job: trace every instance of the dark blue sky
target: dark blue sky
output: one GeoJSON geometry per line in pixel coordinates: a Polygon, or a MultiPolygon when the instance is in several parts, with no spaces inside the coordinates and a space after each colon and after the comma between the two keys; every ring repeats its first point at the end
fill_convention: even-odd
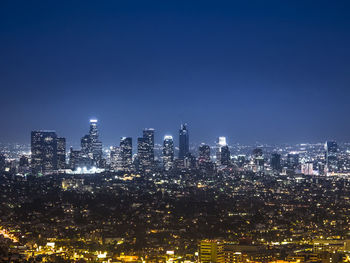
{"type": "Polygon", "coordinates": [[[179,126],[182,121],[189,123],[191,139],[197,142],[213,142],[218,135],[227,136],[229,143],[239,142],[252,143],[258,141],[267,143],[321,141],[328,139],[350,142],[350,1],[186,1],[4,1],[0,1],[0,108],[1,114],[0,141],[29,142],[30,131],[34,129],[55,129],[59,135],[67,137],[68,141],[78,143],[79,138],[88,130],[89,117],[97,117],[100,121],[101,137],[106,144],[118,144],[120,136],[139,136],[143,127],[154,127],[157,132],[158,143],[165,132],[177,136],[179,126]]]}

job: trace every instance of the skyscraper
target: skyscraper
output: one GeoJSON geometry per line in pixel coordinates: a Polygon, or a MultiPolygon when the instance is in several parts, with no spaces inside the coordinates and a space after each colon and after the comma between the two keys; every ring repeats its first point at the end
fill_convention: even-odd
{"type": "Polygon", "coordinates": [[[139,169],[143,171],[147,169],[149,170],[148,167],[148,151],[147,142],[148,142],[144,137],[140,137],[137,141],[137,154],[139,165],[139,169]]]}
{"type": "Polygon", "coordinates": [[[271,156],[271,160],[270,162],[271,168],[275,171],[280,171],[281,169],[281,155],[277,153],[273,153],[271,156]]]}
{"type": "Polygon", "coordinates": [[[147,142],[148,154],[148,156],[149,162],[153,164],[154,160],[154,129],[152,128],[147,128],[143,130],[143,138],[145,138],[147,142]]]}
{"type": "Polygon", "coordinates": [[[130,137],[122,137],[120,141],[120,151],[122,167],[124,171],[131,171],[132,167],[132,138],[130,137]]]}
{"type": "Polygon", "coordinates": [[[65,169],[66,167],[66,139],[62,137],[58,137],[60,138],[57,138],[57,165],[58,169],[65,169]]]}
{"type": "Polygon", "coordinates": [[[253,158],[254,166],[253,170],[257,171],[255,172],[260,172],[264,170],[265,158],[264,160],[263,152],[261,148],[257,148],[253,150],[253,158]]]}
{"type": "Polygon", "coordinates": [[[189,135],[187,127],[187,124],[182,124],[179,131],[179,159],[184,159],[187,155],[189,152],[189,135]]]}
{"type": "Polygon", "coordinates": [[[55,131],[31,131],[31,168],[33,174],[42,173],[48,173],[57,170],[57,136],[55,131]]]}
{"type": "Polygon", "coordinates": [[[112,147],[110,154],[111,166],[111,168],[115,171],[120,171],[124,170],[122,156],[121,151],[121,147],[112,147]]]}
{"type": "Polygon", "coordinates": [[[139,167],[142,171],[146,172],[150,172],[154,167],[154,129],[150,128],[146,129],[144,129],[143,133],[143,137],[139,138],[138,139],[138,155],[139,167]]]}
{"type": "Polygon", "coordinates": [[[296,152],[290,152],[289,154],[288,152],[287,159],[287,165],[289,169],[296,169],[299,165],[299,154],[296,152]]]}
{"type": "Polygon", "coordinates": [[[199,156],[198,160],[200,165],[203,163],[207,163],[211,161],[210,154],[210,146],[203,143],[199,146],[199,156]]]}
{"type": "Polygon", "coordinates": [[[219,137],[216,144],[217,149],[216,150],[216,161],[217,165],[228,165],[230,161],[230,152],[226,142],[226,137],[219,137]]]}
{"type": "Polygon", "coordinates": [[[86,135],[82,137],[81,142],[81,158],[87,165],[88,166],[94,166],[101,167],[102,161],[102,143],[99,139],[99,134],[97,125],[99,120],[93,119],[90,120],[90,125],[89,134],[86,135]],[[90,158],[90,163],[89,161],[90,158]]]}
{"type": "Polygon", "coordinates": [[[337,143],[334,141],[327,141],[325,144],[325,165],[326,173],[331,172],[336,172],[338,169],[338,156],[337,158],[338,147],[337,143]]]}
{"type": "Polygon", "coordinates": [[[163,161],[164,169],[168,171],[169,170],[173,167],[174,161],[174,146],[173,137],[169,135],[168,135],[164,137],[163,148],[163,161]]]}
{"type": "Polygon", "coordinates": [[[306,162],[302,164],[301,169],[301,173],[305,175],[313,175],[313,162],[306,162]]]}
{"type": "Polygon", "coordinates": [[[99,141],[99,135],[97,126],[98,120],[94,119],[91,119],[90,122],[90,130],[89,132],[91,147],[94,163],[94,165],[99,166],[102,160],[102,143],[103,142],[99,141]]]}
{"type": "Polygon", "coordinates": [[[226,145],[222,147],[221,148],[221,164],[224,165],[229,165],[230,163],[231,158],[230,153],[229,147],[230,146],[226,145]]]}
{"type": "MultiPolygon", "coordinates": [[[[74,150],[71,146],[69,154],[69,165],[68,165],[70,169],[75,170],[80,166],[82,166],[82,161],[83,157],[82,151],[78,150],[74,150]]],[[[90,161],[90,157],[88,160],[90,161]]]]}

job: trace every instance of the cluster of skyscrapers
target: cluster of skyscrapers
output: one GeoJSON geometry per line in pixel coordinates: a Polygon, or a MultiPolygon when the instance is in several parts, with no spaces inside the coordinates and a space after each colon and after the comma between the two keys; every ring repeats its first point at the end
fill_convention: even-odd
{"type": "MultiPolygon", "coordinates": [[[[95,118],[90,121],[90,128],[88,133],[81,138],[81,146],[78,150],[71,147],[68,156],[68,164],[66,161],[66,138],[58,137],[55,131],[33,131],[31,134],[31,168],[33,173],[50,173],[62,169],[71,169],[73,172],[79,169],[88,170],[92,168],[99,168],[128,172],[137,171],[146,173],[161,169],[168,171],[174,168],[196,168],[208,170],[212,170],[215,168],[224,168],[233,164],[230,149],[226,141],[226,137],[218,137],[215,148],[216,150],[214,158],[211,157],[211,149],[209,145],[203,143],[199,146],[197,159],[190,151],[189,142],[189,132],[186,124],[182,124],[179,130],[179,137],[178,158],[175,158],[175,149],[173,137],[169,135],[164,136],[161,162],[155,158],[155,130],[152,128],[147,128],[143,130],[142,137],[137,138],[137,154],[133,155],[133,143],[131,137],[122,137],[118,146],[111,147],[110,150],[109,162],[107,162],[102,150],[102,143],[99,139],[98,122],[95,118]],[[215,158],[215,162],[211,161],[215,158]]],[[[328,141],[325,145],[325,156],[324,169],[326,173],[337,171],[337,157],[338,147],[336,142],[328,141]]],[[[252,170],[256,172],[260,172],[264,171],[266,164],[262,149],[258,148],[252,152],[251,163],[252,170]]],[[[299,153],[290,152],[286,157],[286,162],[283,167],[289,169],[295,169],[299,167],[299,153]]],[[[272,153],[270,157],[270,168],[275,171],[282,171],[281,155],[277,153],[272,153]]],[[[311,175],[313,172],[313,162],[305,162],[301,167],[302,173],[311,175]]],[[[235,166],[242,167],[248,163],[244,155],[239,155],[235,157],[235,166]]]]}
{"type": "MultiPolygon", "coordinates": [[[[58,137],[55,131],[33,131],[31,134],[31,167],[33,173],[50,173],[62,169],[68,169],[75,170],[83,167],[88,170],[93,167],[100,168],[106,168],[107,164],[105,158],[103,158],[102,143],[99,139],[98,122],[96,119],[90,120],[90,132],[81,138],[81,148],[77,150],[71,147],[69,153],[69,162],[66,164],[66,138],[58,137]]],[[[156,168],[154,148],[154,136],[155,130],[152,128],[147,128],[143,130],[143,136],[137,139],[137,155],[133,156],[132,137],[122,137],[119,146],[111,147],[110,152],[110,160],[109,169],[117,171],[132,171],[134,170],[146,172],[150,172],[156,168]]],[[[173,168],[175,160],[175,153],[173,137],[169,135],[165,135],[163,145],[163,166],[165,170],[169,170],[173,168]]],[[[181,162],[190,157],[189,148],[189,137],[187,125],[182,124],[179,133],[179,159],[181,162]]]]}

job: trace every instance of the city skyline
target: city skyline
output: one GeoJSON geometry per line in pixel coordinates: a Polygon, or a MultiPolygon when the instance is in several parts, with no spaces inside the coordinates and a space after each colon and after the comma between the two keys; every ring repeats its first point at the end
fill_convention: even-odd
{"type": "MultiPolygon", "coordinates": [[[[337,141],[333,139],[334,137],[327,138],[323,141],[315,141],[317,140],[309,141],[283,142],[252,141],[248,142],[242,142],[231,137],[226,135],[218,134],[217,136],[208,141],[201,140],[194,136],[192,136],[187,147],[196,145],[197,146],[204,143],[214,147],[218,144],[218,140],[224,140],[224,144],[231,145],[240,145],[238,144],[255,146],[262,145],[273,145],[296,144],[313,144],[322,143],[322,144],[326,141],[337,141]]],[[[162,145],[165,138],[170,136],[174,142],[174,147],[180,150],[180,140],[178,134],[181,130],[184,125],[188,133],[188,123],[180,123],[180,127],[177,131],[161,133],[156,128],[144,127],[137,131],[133,131],[134,136],[125,135],[114,138],[112,142],[101,140],[102,146],[105,147],[115,146],[119,145],[120,141],[126,138],[130,138],[135,140],[137,143],[137,138],[140,138],[139,133],[144,130],[151,129],[154,131],[154,144],[160,146],[162,145]]],[[[63,135],[67,142],[67,147],[80,147],[81,143],[81,136],[76,140],[63,135]]],[[[90,118],[89,120],[90,122],[99,123],[99,138],[103,138],[103,133],[101,137],[101,128],[99,120],[96,118],[90,118]]],[[[46,132],[57,132],[57,129],[35,129],[31,131],[46,132]]],[[[14,144],[12,143],[29,144],[30,142],[30,137],[28,137],[28,141],[24,142],[15,141],[15,142],[0,142],[1,143],[5,143],[14,144]]],[[[337,142],[344,143],[349,143],[350,141],[339,141],[337,142]]],[[[138,147],[134,145],[134,151],[138,147]]],[[[85,125],[89,122],[85,122],[85,125]]]]}
{"type": "Polygon", "coordinates": [[[235,142],[251,142],[284,143],[333,140],[350,141],[350,123],[342,114],[350,111],[347,99],[350,95],[348,74],[350,57],[349,46],[350,10],[348,1],[323,1],[315,3],[300,1],[269,1],[262,4],[257,1],[251,3],[221,1],[213,5],[209,2],[196,3],[191,1],[177,3],[137,2],[132,3],[106,2],[98,5],[92,2],[40,2],[40,8],[35,8],[25,1],[2,1],[0,5],[1,52],[0,70],[1,102],[0,110],[5,113],[2,119],[3,127],[0,131],[0,142],[27,142],[30,130],[53,129],[74,141],[78,140],[88,118],[93,116],[101,120],[101,139],[111,145],[121,136],[136,137],[139,130],[145,127],[154,127],[161,134],[174,133],[182,122],[190,123],[192,132],[199,141],[212,141],[220,135],[230,138],[235,142]]]}

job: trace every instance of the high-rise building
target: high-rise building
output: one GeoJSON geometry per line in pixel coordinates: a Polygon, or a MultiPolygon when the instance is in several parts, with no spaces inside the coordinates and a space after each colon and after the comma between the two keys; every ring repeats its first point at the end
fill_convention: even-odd
{"type": "Polygon", "coordinates": [[[179,131],[179,159],[183,159],[188,155],[189,151],[189,135],[187,127],[187,124],[182,124],[179,131]]]}
{"type": "Polygon", "coordinates": [[[338,156],[337,158],[338,147],[337,143],[334,141],[327,141],[325,144],[325,165],[326,173],[331,172],[336,172],[338,169],[338,156]]]}
{"type": "Polygon", "coordinates": [[[203,143],[199,146],[199,154],[198,161],[200,166],[203,163],[209,163],[211,161],[210,154],[210,146],[203,143]]]}
{"type": "Polygon", "coordinates": [[[230,152],[229,147],[228,145],[221,147],[221,164],[224,165],[229,165],[231,160],[230,152]]]}
{"type": "Polygon", "coordinates": [[[296,169],[299,165],[299,154],[296,152],[290,152],[289,154],[288,152],[287,159],[287,165],[289,169],[296,169]]]}
{"type": "Polygon", "coordinates": [[[173,137],[169,135],[165,135],[167,136],[164,136],[163,147],[163,165],[165,170],[167,171],[173,168],[174,162],[174,146],[173,137]]]}
{"type": "Polygon", "coordinates": [[[42,173],[49,173],[57,170],[57,162],[58,164],[57,155],[57,136],[55,131],[31,131],[31,168],[33,174],[42,173]]]}
{"type": "Polygon", "coordinates": [[[265,160],[263,154],[263,152],[261,148],[257,148],[253,150],[253,155],[254,169],[257,172],[262,172],[264,169],[265,160]]]}
{"type": "Polygon", "coordinates": [[[281,155],[277,153],[273,153],[271,156],[271,160],[270,163],[272,170],[276,171],[280,171],[281,169],[281,155]]]}
{"type": "Polygon", "coordinates": [[[120,141],[120,146],[121,164],[124,171],[131,171],[132,169],[132,138],[130,137],[122,137],[120,141]]]}
{"type": "Polygon", "coordinates": [[[138,156],[139,170],[141,170],[145,172],[150,172],[154,167],[154,129],[150,128],[146,129],[144,129],[143,133],[143,137],[139,138],[138,139],[138,147],[137,145],[138,151],[138,156]]]}
{"type": "Polygon", "coordinates": [[[143,137],[139,137],[137,141],[137,154],[139,166],[139,169],[144,171],[145,170],[149,170],[148,165],[148,140],[143,137]]]}
{"type": "Polygon", "coordinates": [[[89,158],[93,159],[92,150],[92,145],[91,140],[89,135],[86,135],[81,138],[81,151],[82,155],[83,155],[89,158]]]}
{"type": "Polygon", "coordinates": [[[57,165],[58,169],[65,169],[66,167],[66,139],[62,137],[58,137],[57,140],[57,165]]]}
{"type": "Polygon", "coordinates": [[[73,170],[76,170],[80,165],[81,167],[81,159],[83,158],[82,155],[82,151],[78,150],[73,150],[72,146],[70,149],[69,156],[69,168],[73,170]]]}
{"type": "Polygon", "coordinates": [[[111,168],[115,171],[120,171],[124,170],[122,155],[122,151],[121,147],[112,147],[111,151],[110,152],[111,168]]]}
{"type": "Polygon", "coordinates": [[[94,119],[90,119],[90,125],[89,134],[86,135],[82,137],[81,142],[81,158],[85,160],[84,163],[88,166],[94,166],[101,167],[101,166],[103,162],[102,155],[102,143],[99,139],[98,125],[98,120],[94,119]],[[90,159],[90,163],[89,161],[88,159],[90,159]]]}
{"type": "Polygon", "coordinates": [[[99,141],[99,134],[97,125],[98,121],[99,120],[93,119],[91,119],[90,122],[90,130],[89,132],[91,147],[93,157],[94,165],[98,166],[99,167],[102,160],[102,143],[103,142],[99,141]]]}
{"type": "Polygon", "coordinates": [[[230,161],[230,153],[229,148],[226,141],[226,137],[219,137],[216,144],[217,149],[216,150],[216,161],[217,165],[229,165],[230,161]]]}
{"type": "Polygon", "coordinates": [[[301,166],[301,173],[305,175],[313,175],[313,162],[305,162],[307,163],[303,163],[301,166]]]}

